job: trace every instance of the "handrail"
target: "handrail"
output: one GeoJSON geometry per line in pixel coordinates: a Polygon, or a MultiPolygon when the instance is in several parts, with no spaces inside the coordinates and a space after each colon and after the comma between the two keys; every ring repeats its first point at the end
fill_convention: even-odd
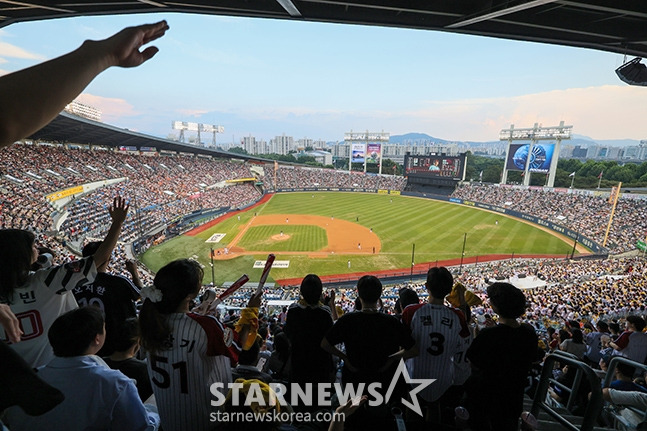
{"type": "Polygon", "coordinates": [[[573,355],[563,352],[549,354],[545,359],[540,380],[533,401],[531,412],[537,418],[541,409],[565,427],[573,431],[591,431],[595,425],[603,403],[600,382],[598,378],[590,367],[579,360],[573,355]],[[552,371],[556,362],[576,369],[576,375],[569,399],[569,406],[577,394],[582,378],[587,378],[591,391],[590,398],[586,406],[582,423],[579,428],[575,425],[571,423],[558,412],[551,407],[546,401],[550,381],[552,377],[552,371]]]}
{"type": "MultiPolygon", "coordinates": [[[[608,365],[608,367],[602,387],[608,388],[613,379],[615,375],[615,371],[617,364],[622,363],[629,365],[637,369],[641,369],[645,372],[647,372],[647,365],[637,362],[621,356],[616,356],[611,359],[608,365]]],[[[643,421],[647,420],[647,410],[642,410],[636,407],[630,406],[625,406],[625,407],[643,416],[643,421]]]]}

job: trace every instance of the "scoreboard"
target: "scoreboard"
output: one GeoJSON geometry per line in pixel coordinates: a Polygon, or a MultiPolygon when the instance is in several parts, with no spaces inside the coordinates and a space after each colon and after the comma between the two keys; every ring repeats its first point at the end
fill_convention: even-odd
{"type": "Polygon", "coordinates": [[[459,181],[463,179],[465,170],[466,160],[465,153],[458,156],[434,155],[435,154],[426,155],[411,155],[407,153],[404,159],[405,176],[438,178],[449,179],[459,181]]]}

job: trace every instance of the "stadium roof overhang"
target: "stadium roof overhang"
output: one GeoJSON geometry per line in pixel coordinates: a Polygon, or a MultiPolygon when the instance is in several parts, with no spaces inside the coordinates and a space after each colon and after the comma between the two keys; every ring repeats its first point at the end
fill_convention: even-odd
{"type": "Polygon", "coordinates": [[[207,155],[224,158],[236,158],[254,161],[271,162],[261,158],[222,151],[213,148],[203,147],[155,137],[131,131],[106,124],[85,119],[62,111],[52,122],[27,138],[29,140],[86,145],[92,145],[108,147],[117,147],[126,146],[139,148],[144,147],[152,147],[164,151],[182,152],[207,155]]]}
{"type": "Polygon", "coordinates": [[[595,0],[486,0],[430,1],[346,0],[204,0],[182,1],[142,0],[104,0],[100,2],[85,0],[66,2],[43,0],[0,0],[0,28],[15,22],[76,16],[134,13],[175,12],[223,15],[384,26],[443,31],[589,48],[643,57],[647,56],[647,1],[595,0]]]}

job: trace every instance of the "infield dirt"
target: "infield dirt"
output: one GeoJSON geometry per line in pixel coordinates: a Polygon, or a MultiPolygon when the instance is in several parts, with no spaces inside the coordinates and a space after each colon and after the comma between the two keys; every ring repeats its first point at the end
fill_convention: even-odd
{"type": "MultiPolygon", "coordinates": [[[[261,254],[274,252],[270,249],[266,251],[248,251],[237,245],[248,229],[255,226],[270,225],[312,225],[320,227],[326,231],[328,244],[323,250],[303,252],[292,252],[288,254],[307,255],[311,257],[321,257],[333,254],[368,254],[379,253],[381,249],[381,244],[378,236],[369,229],[358,224],[343,220],[321,216],[290,214],[282,214],[280,215],[261,215],[253,217],[250,222],[240,227],[240,231],[228,245],[228,253],[224,253],[224,248],[215,249],[214,259],[221,260],[231,259],[243,255],[261,254]]],[[[283,238],[274,238],[275,234],[271,239],[282,242],[283,238]]]]}

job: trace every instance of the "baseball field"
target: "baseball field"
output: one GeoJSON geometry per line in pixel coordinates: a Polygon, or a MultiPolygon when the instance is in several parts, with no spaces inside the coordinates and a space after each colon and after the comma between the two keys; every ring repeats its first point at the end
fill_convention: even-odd
{"type": "MultiPolygon", "coordinates": [[[[568,255],[573,247],[572,241],[536,226],[499,214],[454,204],[396,195],[332,192],[278,193],[244,211],[233,212],[204,226],[148,250],[140,259],[153,271],[176,258],[194,257],[205,266],[204,284],[212,281],[210,251],[214,250],[214,282],[218,284],[235,280],[243,273],[248,274],[251,281],[258,281],[263,267],[253,268],[256,261],[265,259],[269,253],[275,253],[276,261],[268,281],[303,277],[310,272],[325,275],[411,268],[413,247],[415,243],[415,264],[460,258],[465,239],[465,257],[498,254],[568,255]]],[[[578,246],[578,252],[586,251],[578,246]]]]}

